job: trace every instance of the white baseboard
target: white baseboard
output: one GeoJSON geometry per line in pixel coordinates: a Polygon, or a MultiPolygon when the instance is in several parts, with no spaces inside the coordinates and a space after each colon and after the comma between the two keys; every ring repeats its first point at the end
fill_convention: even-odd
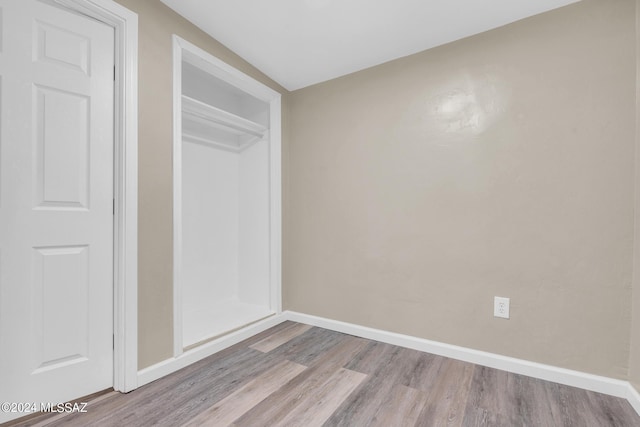
{"type": "Polygon", "coordinates": [[[168,359],[138,371],[138,388],[172,373],[233,345],[287,320],[282,314],[277,314],[270,317],[228,334],[224,336],[185,352],[179,356],[168,359]]]}
{"type": "Polygon", "coordinates": [[[626,381],[571,370],[491,353],[414,337],[315,316],[286,310],[282,315],[289,320],[373,340],[430,353],[493,368],[602,393],[618,397],[627,398],[636,411],[640,414],[640,394],[626,381]]]}

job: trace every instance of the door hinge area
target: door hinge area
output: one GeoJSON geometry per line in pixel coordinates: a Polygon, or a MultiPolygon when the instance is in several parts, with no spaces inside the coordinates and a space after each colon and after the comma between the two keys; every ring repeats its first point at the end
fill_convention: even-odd
{"type": "Polygon", "coordinates": [[[112,338],[112,349],[115,349],[115,336],[113,333],[112,338]]]}
{"type": "Polygon", "coordinates": [[[115,199],[112,199],[112,214],[115,215],[115,199]]]}

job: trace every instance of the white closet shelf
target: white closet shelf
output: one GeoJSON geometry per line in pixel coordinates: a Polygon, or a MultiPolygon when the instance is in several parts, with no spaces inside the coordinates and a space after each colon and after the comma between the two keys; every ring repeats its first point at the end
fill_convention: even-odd
{"type": "Polygon", "coordinates": [[[231,140],[224,138],[217,138],[210,136],[205,136],[201,133],[195,132],[190,132],[186,130],[183,130],[183,140],[189,142],[212,147],[219,149],[236,153],[239,153],[263,138],[251,137],[243,138],[241,137],[231,140]]]}
{"type": "Polygon", "coordinates": [[[182,95],[182,111],[186,119],[196,121],[203,125],[207,125],[217,129],[225,131],[238,136],[250,135],[261,140],[265,135],[267,128],[262,125],[220,109],[187,96],[182,95]]]}

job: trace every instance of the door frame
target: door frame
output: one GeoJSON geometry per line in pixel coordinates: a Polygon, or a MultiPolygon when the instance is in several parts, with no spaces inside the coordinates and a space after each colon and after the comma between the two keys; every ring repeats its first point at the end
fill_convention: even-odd
{"type": "Polygon", "coordinates": [[[52,0],[63,8],[95,19],[114,28],[115,34],[114,131],[114,275],[113,291],[114,319],[113,329],[114,339],[113,359],[114,363],[113,387],[116,391],[128,392],[137,388],[137,357],[138,349],[137,304],[137,284],[138,234],[137,227],[138,133],[138,15],[112,0],[52,0]]]}

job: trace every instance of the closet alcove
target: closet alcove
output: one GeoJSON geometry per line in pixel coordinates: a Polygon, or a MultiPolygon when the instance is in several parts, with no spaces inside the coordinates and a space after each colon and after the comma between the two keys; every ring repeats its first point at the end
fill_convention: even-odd
{"type": "Polygon", "coordinates": [[[177,36],[174,40],[174,342],[175,356],[280,312],[280,94],[177,36]]]}

